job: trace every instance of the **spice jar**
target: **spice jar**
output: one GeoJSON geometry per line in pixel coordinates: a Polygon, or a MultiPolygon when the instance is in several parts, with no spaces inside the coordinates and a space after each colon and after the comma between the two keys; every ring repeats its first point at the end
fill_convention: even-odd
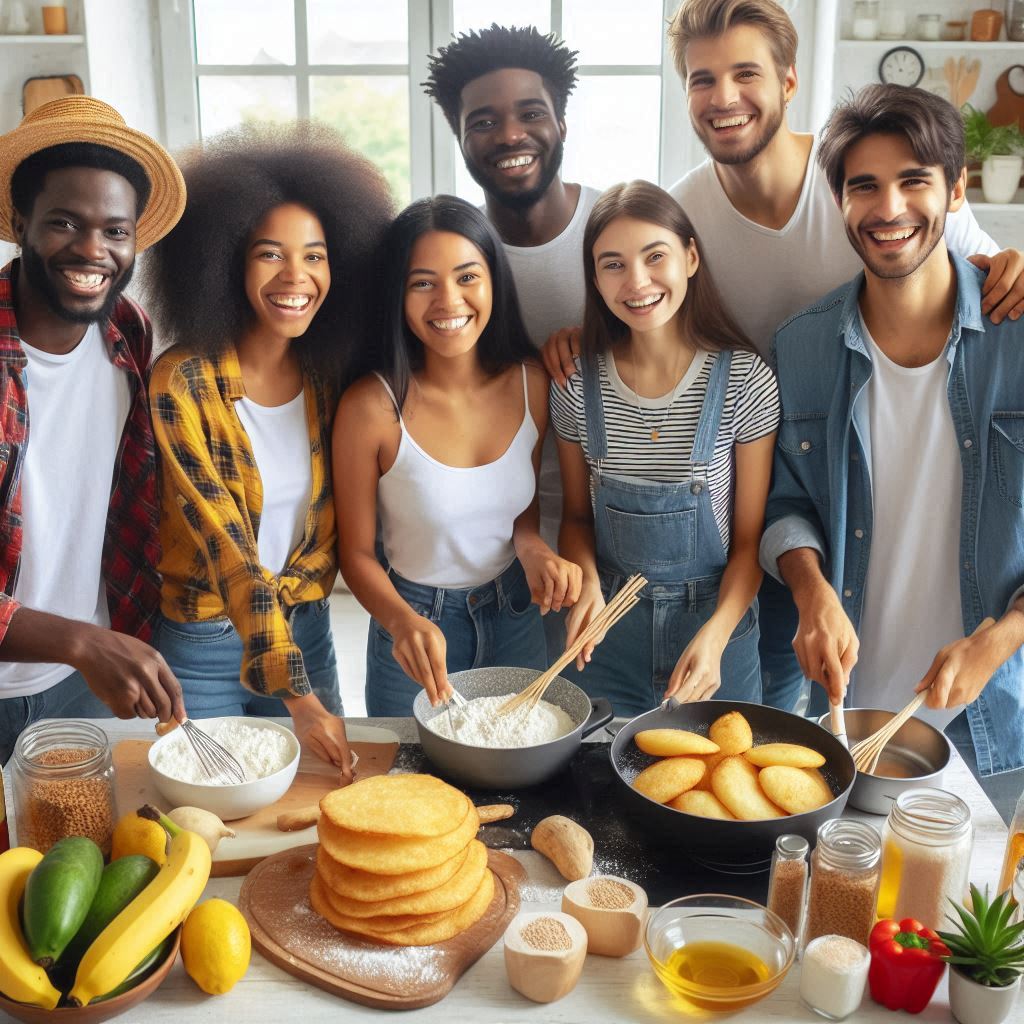
{"type": "Polygon", "coordinates": [[[882,879],[878,903],[878,917],[895,919],[914,918],[933,930],[944,927],[951,900],[959,904],[966,894],[969,868],[973,844],[973,829],[969,807],[958,797],[942,790],[919,788],[905,791],[896,798],[883,829],[883,856],[882,879]]]}
{"type": "Polygon", "coordinates": [[[870,966],[870,954],[865,946],[845,936],[823,935],[808,944],[802,957],[799,996],[806,1007],[830,1020],[842,1020],[854,1013],[861,1004],[870,966]]]}
{"type": "Polygon", "coordinates": [[[20,736],[16,744],[12,761],[14,768],[13,789],[15,818],[19,844],[45,852],[57,841],[68,836],[84,836],[93,840],[105,855],[109,853],[114,822],[113,771],[110,746],[103,730],[91,723],[68,721],[43,721],[30,726],[20,736]]]}
{"type": "Polygon", "coordinates": [[[784,921],[796,940],[799,938],[801,921],[804,908],[808,872],[807,857],[809,845],[806,839],[797,835],[783,835],[778,837],[772,859],[768,890],[767,907],[784,921]]]}
{"type": "Polygon", "coordinates": [[[916,21],[917,29],[917,38],[921,40],[936,41],[940,39],[941,23],[941,16],[937,13],[927,13],[925,14],[919,14],[916,21]]]}
{"type": "Polygon", "coordinates": [[[804,937],[805,946],[818,936],[832,934],[846,936],[866,946],[875,917],[875,904],[880,874],[881,847],[878,832],[869,824],[849,819],[834,819],[824,823],[818,830],[816,847],[811,858],[810,888],[804,937]]]}

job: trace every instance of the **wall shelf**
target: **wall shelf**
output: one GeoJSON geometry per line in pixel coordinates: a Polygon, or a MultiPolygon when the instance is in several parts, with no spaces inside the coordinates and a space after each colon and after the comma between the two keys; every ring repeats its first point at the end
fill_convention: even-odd
{"type": "Polygon", "coordinates": [[[52,44],[79,45],[84,44],[84,36],[80,34],[46,35],[26,35],[0,34],[0,45],[31,45],[36,46],[52,44]]]}
{"type": "Polygon", "coordinates": [[[1002,52],[1024,52],[1024,42],[1003,40],[992,42],[978,42],[970,40],[943,40],[937,41],[908,38],[863,40],[847,39],[843,38],[837,41],[839,50],[879,50],[901,46],[907,46],[922,50],[933,50],[962,51],[970,47],[971,56],[980,56],[982,51],[993,53],[1002,52]]]}

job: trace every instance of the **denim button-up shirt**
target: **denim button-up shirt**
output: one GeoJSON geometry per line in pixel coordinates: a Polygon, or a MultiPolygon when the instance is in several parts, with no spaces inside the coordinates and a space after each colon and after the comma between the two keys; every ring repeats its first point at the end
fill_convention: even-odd
{"type": "MultiPolygon", "coordinates": [[[[885,444],[885,438],[870,438],[862,397],[873,366],[862,335],[858,301],[864,280],[863,274],[788,320],[777,332],[772,346],[783,408],[761,554],[763,568],[781,580],[776,561],[785,552],[802,546],[818,550],[827,576],[855,628],[859,628],[869,559],[872,528],[871,446],[885,444]]],[[[951,257],[957,278],[957,296],[947,356],[949,367],[947,398],[958,442],[963,475],[960,538],[960,587],[964,634],[969,635],[987,614],[998,619],[1024,591],[1024,321],[991,324],[981,314],[982,272],[958,257],[951,257]]],[[[980,772],[986,775],[1024,767],[1024,652],[1019,650],[998,670],[967,712],[980,772]]],[[[848,697],[855,702],[856,673],[848,697]]]]}

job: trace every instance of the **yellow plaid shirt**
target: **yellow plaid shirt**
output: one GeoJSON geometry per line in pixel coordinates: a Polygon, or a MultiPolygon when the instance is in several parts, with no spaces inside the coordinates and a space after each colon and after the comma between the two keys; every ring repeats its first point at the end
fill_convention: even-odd
{"type": "Polygon", "coordinates": [[[329,458],[330,419],[334,408],[330,387],[306,374],[304,380],[312,475],[311,497],[302,540],[281,575],[275,575],[260,564],[257,540],[264,491],[248,437],[233,406],[245,393],[235,347],[216,355],[198,355],[175,346],[156,363],[150,379],[150,402],[160,465],[162,612],[170,619],[184,623],[228,617],[244,642],[239,681],[256,694],[284,697],[312,692],[300,651],[292,637],[288,614],[296,605],[328,597],[337,574],[336,531],[329,458]]]}

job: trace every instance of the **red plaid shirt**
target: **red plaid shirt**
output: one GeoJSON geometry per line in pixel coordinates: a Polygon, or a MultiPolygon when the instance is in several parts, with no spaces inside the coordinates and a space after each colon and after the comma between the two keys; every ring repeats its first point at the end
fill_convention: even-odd
{"type": "MultiPolygon", "coordinates": [[[[159,605],[160,583],[156,569],[160,556],[154,439],[148,407],[145,374],[152,352],[152,331],[146,315],[130,299],[121,296],[110,319],[103,326],[103,334],[112,362],[127,373],[133,397],[121,440],[110,499],[102,562],[112,628],[148,641],[159,605]]],[[[26,364],[15,316],[12,278],[17,260],[0,270],[0,644],[18,606],[13,594],[20,563],[22,543],[21,475],[28,441],[28,404],[24,371],[26,364]]]]}

